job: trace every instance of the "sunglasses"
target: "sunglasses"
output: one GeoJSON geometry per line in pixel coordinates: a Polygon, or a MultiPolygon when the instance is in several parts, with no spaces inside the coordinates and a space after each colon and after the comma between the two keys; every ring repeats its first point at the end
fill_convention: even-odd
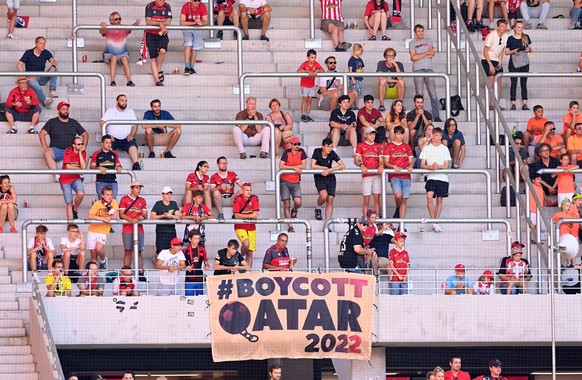
{"type": "Polygon", "coordinates": [[[335,61],[331,61],[326,64],[333,65],[337,64],[337,62],[335,61]]]}
{"type": "Polygon", "coordinates": [[[73,145],[77,146],[82,146],[85,144],[81,143],[77,143],[73,145]]]}
{"type": "Polygon", "coordinates": [[[291,145],[297,146],[301,146],[301,143],[295,143],[291,145]]]}
{"type": "Polygon", "coordinates": [[[112,21],[121,21],[121,17],[117,18],[113,18],[112,21]]]}
{"type": "Polygon", "coordinates": [[[554,131],[557,129],[555,128],[551,128],[550,131],[554,131]]]}

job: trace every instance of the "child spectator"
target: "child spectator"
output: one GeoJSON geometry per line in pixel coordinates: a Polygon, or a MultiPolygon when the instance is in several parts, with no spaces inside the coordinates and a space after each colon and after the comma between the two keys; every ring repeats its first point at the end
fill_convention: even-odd
{"type": "Polygon", "coordinates": [[[519,11],[522,0],[508,0],[507,9],[508,7],[508,16],[511,28],[515,25],[516,20],[519,18],[519,14],[518,9],[519,11]]]}
{"type": "MultiPolygon", "coordinates": [[[[568,138],[574,133],[574,129],[575,125],[582,122],[582,114],[579,109],[579,102],[574,100],[569,103],[569,109],[567,113],[563,117],[563,129],[562,136],[565,143],[567,143],[568,138]]],[[[580,62],[582,66],[582,53],[580,62]]]]}
{"type": "MultiPolygon", "coordinates": [[[[582,194],[575,194],[572,198],[572,202],[573,204],[571,210],[572,218],[574,218],[579,219],[581,214],[580,213],[579,208],[582,207],[582,194]]],[[[580,238],[580,230],[582,229],[582,225],[581,224],[578,231],[578,235],[573,235],[576,237],[580,238]]]]}
{"type": "Polygon", "coordinates": [[[476,295],[491,295],[495,294],[495,287],[493,281],[493,272],[489,270],[485,270],[473,287],[474,291],[476,295]]]}
{"type": "MultiPolygon", "coordinates": [[[[572,201],[569,199],[564,199],[561,203],[561,210],[557,212],[553,215],[552,220],[555,223],[562,219],[572,218],[572,201]]],[[[578,236],[579,227],[579,223],[562,223],[560,226],[560,237],[566,234],[570,234],[574,236],[578,236]]],[[[573,260],[571,262],[573,265],[573,260]]],[[[569,262],[566,263],[569,264],[569,262]]]]}
{"type": "Polygon", "coordinates": [[[316,51],[310,48],[307,53],[307,60],[303,63],[300,66],[297,70],[298,73],[308,73],[309,77],[300,77],[300,83],[302,100],[301,111],[302,114],[301,121],[306,122],[310,122],[314,121],[310,116],[312,98],[316,96],[315,78],[316,74],[325,72],[322,66],[316,61],[317,55],[316,51]]]}
{"type": "Polygon", "coordinates": [[[570,165],[570,158],[567,153],[560,156],[560,166],[557,167],[557,169],[563,169],[563,173],[558,173],[552,174],[552,177],[557,177],[553,187],[557,189],[557,200],[560,205],[563,200],[572,198],[575,192],[575,180],[574,175],[569,171],[574,170],[580,167],[576,165],[570,165]]]}
{"type": "Polygon", "coordinates": [[[186,296],[197,296],[203,294],[204,281],[202,268],[203,264],[205,270],[210,270],[207,253],[204,247],[200,246],[201,234],[198,230],[191,230],[188,234],[189,245],[182,251],[186,260],[185,293],[186,296]]]}
{"type": "Polygon", "coordinates": [[[130,266],[124,265],[121,269],[119,276],[113,281],[113,296],[140,296],[140,294],[136,289],[135,291],[136,285],[133,275],[132,277],[132,269],[130,266]]]}
{"type": "Polygon", "coordinates": [[[401,295],[408,294],[408,272],[410,268],[410,261],[408,252],[404,248],[405,242],[407,235],[398,231],[394,237],[395,248],[391,249],[389,253],[389,268],[391,271],[391,276],[389,284],[391,295],[401,295]]]}
{"type": "Polygon", "coordinates": [[[182,239],[177,238],[173,238],[170,243],[170,248],[162,250],[158,255],[155,268],[159,270],[160,281],[160,285],[158,288],[158,296],[169,296],[178,294],[177,284],[180,270],[185,269],[186,267],[186,260],[182,250],[182,239]]]}
{"type": "MultiPolygon", "coordinates": [[[[352,55],[348,62],[348,72],[363,72],[363,69],[365,66],[364,62],[361,57],[363,53],[363,47],[360,43],[355,43],[352,48],[352,55]]],[[[351,77],[349,86],[350,90],[354,91],[355,93],[354,103],[352,109],[358,109],[358,105],[359,97],[363,96],[362,93],[363,77],[351,77]]]]}
{"type": "Polygon", "coordinates": [[[86,272],[82,278],[80,283],[78,283],[78,287],[80,291],[78,296],[103,296],[104,289],[104,285],[105,281],[99,274],[98,266],[95,261],[90,261],[85,265],[86,272]]]}
{"type": "Polygon", "coordinates": [[[48,270],[48,268],[53,268],[53,262],[55,255],[55,249],[51,239],[46,237],[48,230],[47,226],[41,225],[36,226],[36,234],[29,239],[27,246],[27,252],[29,263],[33,278],[36,278],[36,270],[48,270]]]}
{"type": "Polygon", "coordinates": [[[61,238],[60,247],[62,254],[62,258],[64,266],[64,273],[69,274],[70,263],[73,262],[77,265],[75,269],[80,269],[84,266],[86,254],[85,249],[85,244],[82,233],[81,233],[77,224],[67,224],[67,237],[61,238]]]}
{"type": "Polygon", "coordinates": [[[541,105],[537,105],[533,107],[534,117],[529,119],[527,125],[527,129],[524,135],[524,144],[527,150],[529,145],[533,145],[535,141],[535,137],[541,135],[544,131],[545,123],[549,120],[544,117],[544,110],[541,105]]]}
{"type": "Polygon", "coordinates": [[[45,281],[45,285],[47,289],[46,297],[66,296],[71,297],[72,286],[71,281],[63,272],[63,262],[57,259],[52,262],[52,271],[46,276],[45,281]]]}
{"type": "Polygon", "coordinates": [[[87,247],[91,252],[91,260],[99,263],[99,269],[107,269],[108,259],[105,255],[105,251],[104,247],[110,233],[111,227],[108,223],[112,220],[118,219],[118,214],[119,208],[117,202],[113,197],[113,190],[111,186],[106,186],[101,191],[102,196],[101,200],[94,202],[88,214],[88,219],[105,222],[100,224],[91,224],[88,229],[87,247]]]}
{"type": "Polygon", "coordinates": [[[410,146],[404,142],[404,128],[401,126],[395,126],[394,131],[395,139],[385,146],[383,154],[384,160],[384,167],[395,170],[397,174],[389,174],[388,179],[393,190],[396,208],[392,218],[405,218],[406,212],[406,202],[410,195],[411,181],[411,177],[410,173],[412,172],[414,160],[412,150],[410,146]]]}
{"type": "Polygon", "coordinates": [[[508,295],[512,294],[512,289],[514,286],[522,288],[523,294],[528,294],[527,281],[525,277],[529,272],[529,263],[526,261],[521,259],[522,254],[521,250],[517,250],[512,253],[511,259],[508,259],[506,263],[506,270],[505,275],[513,279],[508,283],[506,294],[508,295]]]}

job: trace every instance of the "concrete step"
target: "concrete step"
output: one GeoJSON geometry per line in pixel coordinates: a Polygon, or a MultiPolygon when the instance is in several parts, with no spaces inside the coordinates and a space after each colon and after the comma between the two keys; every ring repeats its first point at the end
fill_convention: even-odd
{"type": "Polygon", "coordinates": [[[26,336],[26,332],[23,326],[20,328],[4,328],[0,329],[0,337],[22,337],[26,336]]]}
{"type": "Polygon", "coordinates": [[[0,278],[0,284],[9,284],[11,283],[11,279],[9,275],[1,275],[0,278]]]}
{"type": "Polygon", "coordinates": [[[0,360],[7,365],[17,365],[30,364],[34,364],[34,358],[32,354],[27,354],[29,355],[2,355],[0,356],[0,360]]]}
{"type": "MultiPolygon", "coordinates": [[[[15,294],[13,293],[0,293],[0,302],[13,301],[15,300],[15,294]]],[[[10,266],[17,267],[21,267],[22,263],[17,264],[16,261],[19,261],[16,259],[12,259],[15,261],[10,260],[11,263],[10,266]]],[[[2,326],[2,322],[0,319],[0,327],[2,326]]],[[[5,260],[0,260],[0,261],[4,261],[5,260]]]]}
{"type": "Polygon", "coordinates": [[[0,310],[5,311],[13,311],[18,310],[18,302],[14,301],[2,301],[4,302],[0,302],[0,310]]]}
{"type": "MultiPolygon", "coordinates": [[[[0,346],[27,346],[29,343],[29,338],[25,336],[21,337],[0,337],[0,346]]],[[[0,373],[10,373],[8,372],[0,369],[0,373]]]]}
{"type": "MultiPolygon", "coordinates": [[[[1,319],[0,322],[0,329],[9,328],[23,328],[23,325],[22,320],[18,319],[1,319]]],[[[13,298],[15,297],[13,294],[13,298]]]]}
{"type": "MultiPolygon", "coordinates": [[[[39,377],[38,373],[34,372],[20,372],[22,373],[18,373],[18,380],[37,380],[40,378],[39,377]]],[[[11,373],[7,373],[5,374],[0,374],[0,380],[14,380],[15,378],[15,374],[11,373]]]]}
{"type": "Polygon", "coordinates": [[[31,347],[28,345],[23,345],[21,346],[0,346],[0,355],[5,356],[3,355],[16,356],[25,356],[25,357],[31,354],[31,347]]]}
{"type": "Polygon", "coordinates": [[[0,373],[7,374],[13,374],[16,376],[21,373],[34,373],[36,369],[34,363],[29,363],[23,364],[14,363],[10,364],[0,364],[0,373]]]}
{"type": "MultiPolygon", "coordinates": [[[[25,324],[28,319],[28,311],[18,310],[0,310],[0,319],[15,319],[24,320],[25,324]]],[[[0,346],[2,346],[1,342],[0,346]]]]}

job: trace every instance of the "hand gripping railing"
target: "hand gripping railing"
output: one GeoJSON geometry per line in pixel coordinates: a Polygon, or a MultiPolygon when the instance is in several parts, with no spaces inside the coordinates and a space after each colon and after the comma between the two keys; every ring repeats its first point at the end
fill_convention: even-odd
{"type": "MultiPolygon", "coordinates": [[[[78,73],[78,49],[76,43],[77,35],[79,30],[151,30],[160,30],[160,27],[156,26],[140,25],[109,25],[103,28],[99,25],[78,25],[73,28],[71,37],[73,41],[72,46],[73,72],[78,73]]],[[[240,28],[233,26],[222,25],[220,26],[215,25],[203,26],[192,26],[168,25],[166,30],[177,30],[181,31],[188,30],[206,30],[210,31],[215,30],[231,30],[237,32],[237,76],[240,77],[243,73],[243,61],[242,38],[242,32],[240,28]]],[[[73,82],[78,84],[78,78],[73,76],[73,82]]],[[[243,92],[241,88],[241,93],[243,92]]]]}
{"type": "MultiPolygon", "coordinates": [[[[474,219],[468,218],[466,219],[406,219],[406,224],[420,224],[425,225],[434,223],[451,224],[490,224],[488,223],[503,224],[506,226],[506,249],[507,255],[511,255],[511,245],[512,233],[510,221],[503,219],[474,219]]],[[[329,228],[331,224],[348,224],[347,219],[331,219],[324,222],[324,255],[326,272],[330,272],[331,262],[329,228]]],[[[376,223],[400,223],[401,219],[385,218],[380,219],[376,219],[376,223]]]]}
{"type": "Polygon", "coordinates": [[[101,130],[103,136],[107,133],[107,127],[110,125],[188,125],[202,125],[206,126],[225,125],[231,126],[246,125],[261,125],[270,127],[270,144],[271,178],[273,180],[275,179],[276,165],[275,128],[273,122],[266,120],[187,120],[108,120],[103,122],[102,131],[101,130]]]}
{"type": "Polygon", "coordinates": [[[75,77],[97,77],[100,81],[100,100],[101,110],[102,114],[105,113],[106,108],[106,80],[103,74],[94,72],[85,72],[81,73],[75,72],[62,72],[58,71],[52,72],[17,72],[0,72],[0,77],[16,77],[20,76],[45,77],[50,77],[54,76],[59,77],[74,77],[74,83],[77,83],[75,77]]]}
{"type": "MultiPolygon", "coordinates": [[[[73,222],[78,225],[103,224],[119,225],[132,224],[124,220],[112,220],[108,223],[98,220],[78,219],[80,220],[54,219],[30,219],[24,221],[21,227],[22,260],[23,266],[23,282],[28,282],[27,239],[28,233],[26,228],[30,225],[65,225],[73,222]]],[[[224,220],[208,220],[198,223],[206,226],[220,224],[266,224],[270,225],[283,223],[290,224],[301,224],[305,226],[306,230],[306,258],[308,266],[308,270],[312,271],[312,229],[311,224],[308,220],[300,219],[228,219],[224,220]]],[[[135,268],[138,268],[138,225],[157,225],[161,224],[174,225],[185,225],[192,224],[192,220],[151,220],[147,219],[139,222],[133,225],[133,256],[135,268]]]]}
{"type": "MultiPolygon", "coordinates": [[[[445,82],[445,96],[446,118],[450,118],[451,114],[450,107],[450,80],[449,75],[442,73],[424,72],[420,73],[412,72],[390,73],[383,73],[376,72],[372,73],[366,72],[360,72],[356,73],[352,72],[327,72],[318,74],[319,77],[323,76],[326,77],[333,76],[343,78],[343,94],[347,95],[349,89],[347,85],[348,81],[348,78],[356,76],[361,77],[371,77],[375,78],[380,77],[394,76],[399,77],[425,77],[442,78],[445,82]]],[[[288,72],[262,72],[260,73],[245,73],[240,76],[239,81],[239,88],[244,90],[244,83],[247,78],[270,78],[307,77],[310,75],[306,73],[288,72]]],[[[241,110],[245,108],[245,94],[241,89],[239,97],[241,110]]]]}

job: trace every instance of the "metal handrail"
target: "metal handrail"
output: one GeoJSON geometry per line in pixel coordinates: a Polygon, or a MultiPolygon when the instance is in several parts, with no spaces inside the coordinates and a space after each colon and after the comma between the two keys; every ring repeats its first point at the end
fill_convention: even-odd
{"type": "MultiPolygon", "coordinates": [[[[73,72],[78,73],[78,49],[76,43],[77,35],[79,30],[100,30],[104,29],[109,30],[158,30],[161,28],[157,26],[141,25],[109,25],[103,28],[101,25],[75,25],[72,31],[72,48],[73,72]]],[[[182,31],[186,30],[206,30],[210,31],[217,30],[229,30],[237,32],[237,76],[240,77],[243,72],[243,60],[242,37],[242,32],[240,28],[234,26],[222,25],[194,26],[168,25],[166,30],[178,30],[182,31]]],[[[74,76],[73,79],[73,83],[78,83],[78,78],[74,76]]],[[[241,88],[241,93],[243,92],[241,88]]]]}
{"type": "Polygon", "coordinates": [[[73,77],[75,80],[75,77],[95,77],[99,78],[100,82],[100,98],[101,108],[102,114],[105,113],[106,97],[106,80],[104,75],[100,73],[94,72],[85,72],[81,73],[75,72],[62,72],[58,71],[52,72],[31,72],[27,71],[23,72],[15,71],[9,71],[5,72],[0,72],[0,77],[8,77],[15,76],[13,77],[23,76],[46,77],[50,77],[54,76],[59,77],[73,77]]]}
{"type": "MultiPolygon", "coordinates": [[[[451,117],[450,105],[450,79],[448,74],[444,73],[429,72],[429,73],[424,72],[420,73],[412,72],[390,73],[368,72],[360,72],[356,73],[352,72],[327,72],[317,75],[327,77],[329,76],[342,77],[344,86],[343,87],[343,94],[347,95],[349,89],[347,85],[348,81],[348,77],[358,76],[359,77],[384,77],[388,76],[409,77],[422,77],[443,78],[445,82],[445,97],[446,117],[447,119],[451,117]]],[[[258,72],[248,73],[248,72],[241,75],[239,79],[239,88],[244,90],[244,83],[246,78],[271,78],[306,77],[310,75],[306,73],[288,72],[258,72]]],[[[245,106],[245,95],[241,89],[239,97],[241,111],[245,106]]]]}
{"type": "MultiPolygon", "coordinates": [[[[406,224],[421,224],[423,225],[435,223],[450,224],[504,224],[506,227],[506,249],[507,255],[511,255],[511,241],[513,232],[512,231],[510,221],[503,219],[406,219],[406,224]]],[[[326,272],[330,272],[330,258],[331,260],[330,245],[329,228],[331,224],[348,224],[347,219],[337,219],[325,220],[324,227],[324,255],[326,272]]],[[[376,219],[376,223],[400,223],[401,219],[385,218],[376,219]]]]}
{"type": "Polygon", "coordinates": [[[133,125],[137,124],[142,125],[201,125],[207,126],[224,125],[234,126],[243,125],[261,125],[270,127],[270,144],[271,178],[273,180],[275,179],[276,165],[276,154],[277,149],[275,141],[275,128],[273,123],[268,120],[188,120],[108,120],[103,122],[102,131],[101,130],[103,136],[107,133],[107,128],[110,124],[125,125],[133,125]]]}
{"type": "MultiPolygon", "coordinates": [[[[27,243],[27,226],[39,224],[48,225],[65,225],[73,222],[79,225],[94,224],[107,224],[116,225],[133,224],[125,220],[113,220],[107,223],[99,220],[95,220],[81,219],[77,220],[57,219],[29,219],[24,221],[21,227],[21,232],[23,275],[23,282],[28,282],[27,243]]],[[[305,238],[306,240],[306,257],[309,271],[312,271],[312,227],[310,221],[303,219],[243,219],[207,220],[197,223],[202,225],[229,224],[268,224],[268,225],[285,223],[286,224],[301,224],[305,226],[306,230],[305,238]]],[[[133,225],[133,241],[134,263],[136,268],[138,267],[137,263],[138,257],[138,225],[157,225],[161,224],[172,225],[185,225],[192,224],[192,220],[148,220],[140,221],[133,225]]]]}
{"type": "MultiPolygon", "coordinates": [[[[27,175],[50,174],[65,174],[94,175],[103,174],[100,170],[96,169],[6,169],[0,169],[1,174],[22,175],[27,175]]],[[[105,171],[105,174],[114,174],[118,175],[121,174],[125,175],[129,175],[132,181],[136,181],[137,179],[136,173],[132,170],[123,169],[119,172],[116,170],[110,169],[105,171]]]]}

